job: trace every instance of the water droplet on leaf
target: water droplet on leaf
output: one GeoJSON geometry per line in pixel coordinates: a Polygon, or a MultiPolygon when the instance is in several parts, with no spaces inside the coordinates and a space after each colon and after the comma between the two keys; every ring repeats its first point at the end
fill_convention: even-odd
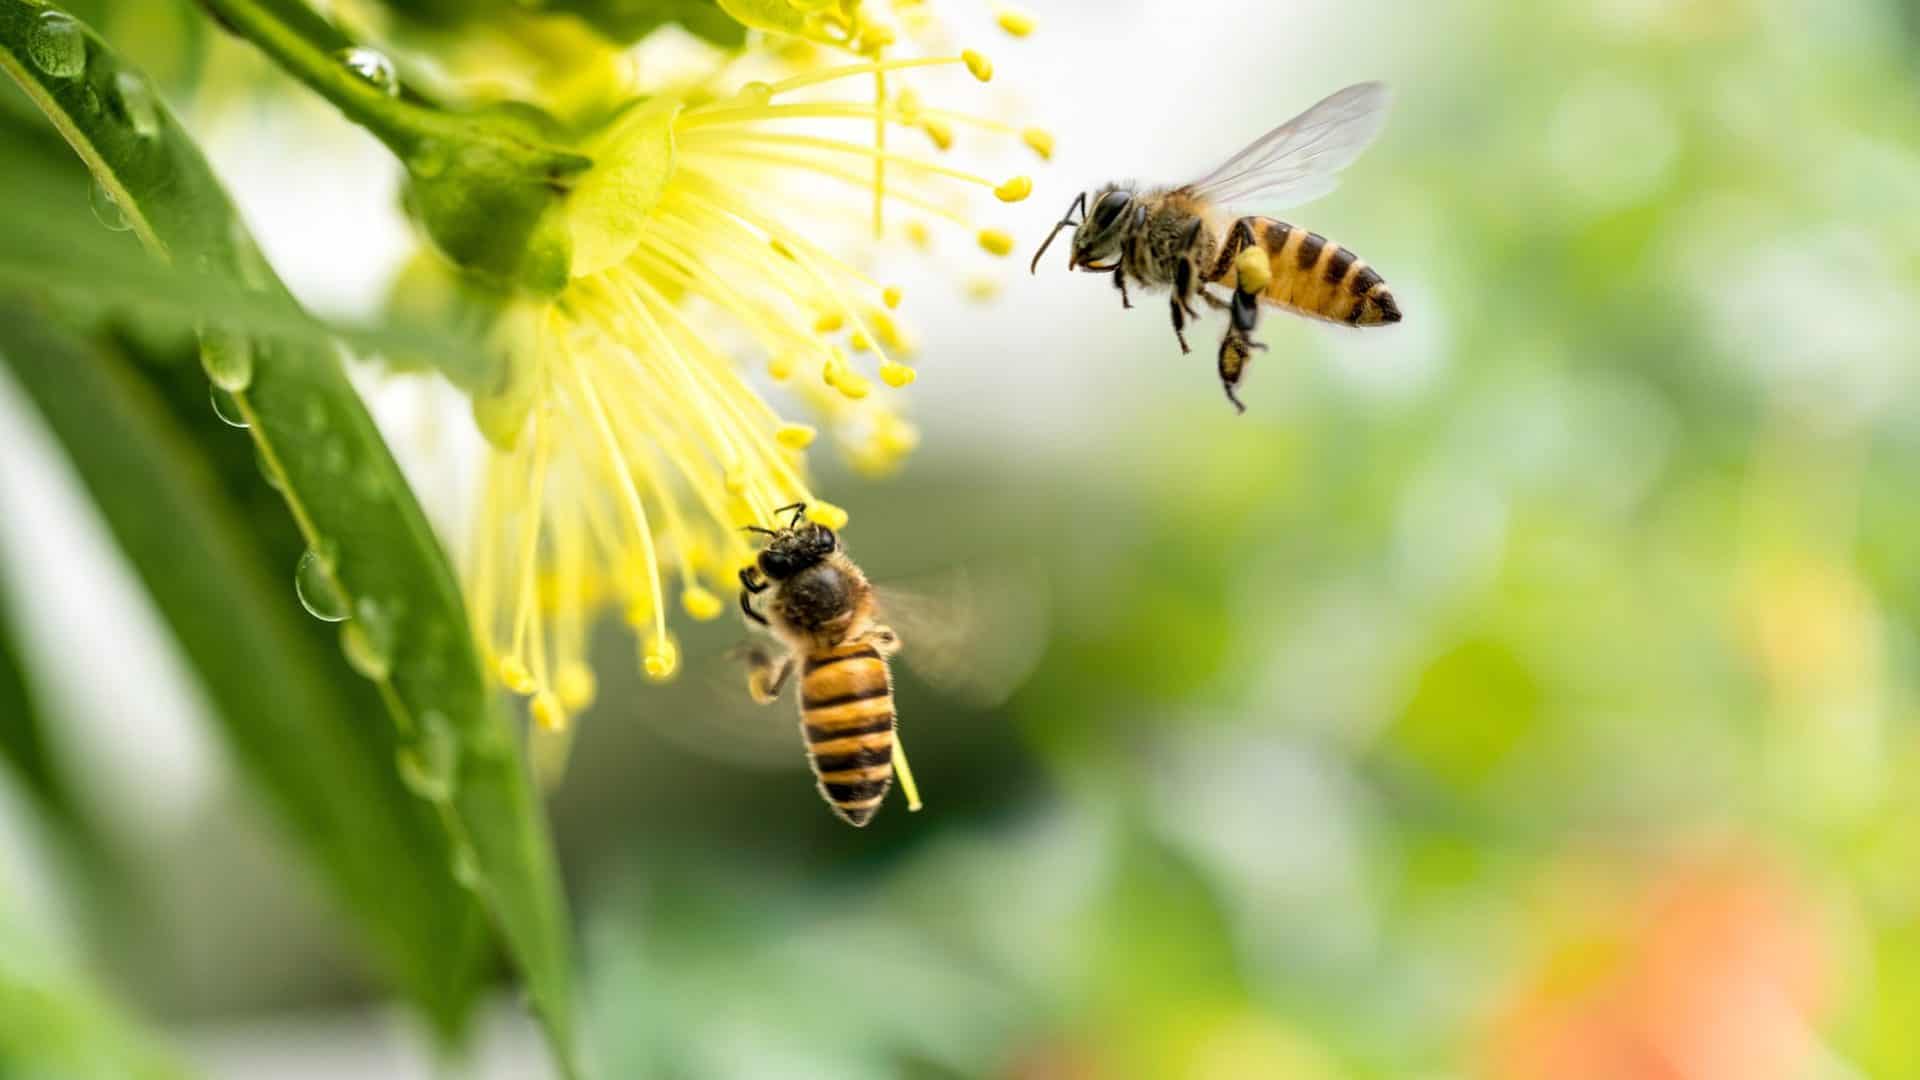
{"type": "Polygon", "coordinates": [[[336,55],[342,64],[357,76],[381,90],[390,97],[398,96],[400,88],[396,70],[391,60],[383,54],[375,50],[363,47],[354,47],[338,51],[336,55]]]}
{"type": "Polygon", "coordinates": [[[418,733],[413,744],[400,749],[397,754],[397,766],[403,782],[418,797],[433,802],[448,802],[453,795],[458,759],[458,744],[451,723],[445,715],[437,710],[428,710],[420,716],[418,733]]]}
{"type": "Polygon", "coordinates": [[[85,33],[78,21],[64,11],[48,10],[38,16],[28,34],[27,53],[34,65],[47,75],[56,78],[72,78],[81,74],[87,65],[85,33]]]}
{"type": "Polygon", "coordinates": [[[296,571],[296,593],[303,607],[314,617],[327,622],[340,622],[348,617],[348,605],[333,576],[332,559],[322,552],[309,549],[301,558],[296,571]]]}
{"type": "Polygon", "coordinates": [[[210,387],[210,401],[213,410],[220,420],[232,427],[246,429],[249,425],[232,395],[218,387],[210,387]]]}
{"type": "Polygon", "coordinates": [[[89,191],[89,200],[92,211],[97,220],[108,229],[116,232],[129,230],[131,225],[118,202],[105,186],[99,180],[94,180],[89,191]]]}
{"type": "Polygon", "coordinates": [[[393,614],[388,608],[371,598],[362,596],[353,607],[353,619],[342,629],[341,644],[348,663],[358,672],[369,679],[383,680],[391,673],[395,630],[393,614]]]}
{"type": "Polygon", "coordinates": [[[151,138],[158,134],[160,125],[159,109],[152,89],[140,74],[130,71],[119,71],[114,74],[113,86],[120,110],[133,132],[143,138],[151,138]]]}
{"type": "Polygon", "coordinates": [[[210,329],[201,334],[201,357],[204,370],[215,386],[232,393],[244,392],[250,384],[254,368],[254,352],[251,339],[230,330],[210,329]]]}

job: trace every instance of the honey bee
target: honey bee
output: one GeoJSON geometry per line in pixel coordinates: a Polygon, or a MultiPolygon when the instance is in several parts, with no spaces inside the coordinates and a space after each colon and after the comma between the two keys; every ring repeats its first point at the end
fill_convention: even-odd
{"type": "Polygon", "coordinates": [[[801,733],[821,793],[839,818],[858,828],[870,822],[893,782],[896,740],[892,677],[889,662],[901,646],[896,632],[881,623],[874,590],[861,570],[846,555],[834,530],[803,520],[805,503],[776,510],[793,516],[781,529],[749,528],[768,537],[754,564],[740,570],[740,606],[746,617],[767,630],[786,651],[778,656],[755,644],[746,651],[749,693],[757,703],[772,703],[798,666],[801,733]]]}
{"type": "Polygon", "coordinates": [[[1353,326],[1372,326],[1400,322],[1402,312],[1381,276],[1349,250],[1307,229],[1261,215],[1230,218],[1225,205],[1258,196],[1276,205],[1296,205],[1324,195],[1381,130],[1389,97],[1385,85],[1369,82],[1343,88],[1259,138],[1201,178],[1177,187],[1140,190],[1125,184],[1110,184],[1077,197],[1033,258],[1032,272],[1060,230],[1073,226],[1068,268],[1112,275],[1125,307],[1132,307],[1127,291],[1129,278],[1147,288],[1171,288],[1171,320],[1183,353],[1190,352],[1185,335],[1186,319],[1198,316],[1190,302],[1193,297],[1231,314],[1218,354],[1218,372],[1228,399],[1244,413],[1236,391],[1252,352],[1266,347],[1252,340],[1261,301],[1298,314],[1353,326]],[[1209,284],[1233,290],[1229,300],[1208,291],[1209,284]]]}

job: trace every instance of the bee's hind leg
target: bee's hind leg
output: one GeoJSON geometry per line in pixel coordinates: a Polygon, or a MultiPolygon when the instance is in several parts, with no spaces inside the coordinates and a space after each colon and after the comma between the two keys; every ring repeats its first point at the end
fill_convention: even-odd
{"type": "Polygon", "coordinates": [[[757,646],[749,645],[743,651],[743,657],[748,667],[748,688],[750,697],[758,704],[769,704],[778,698],[795,666],[793,654],[789,653],[777,658],[757,646]]]}
{"type": "Polygon", "coordinates": [[[1175,269],[1173,292],[1170,302],[1171,321],[1183,354],[1189,354],[1191,349],[1183,334],[1187,317],[1194,314],[1186,298],[1193,290],[1192,266],[1190,260],[1182,259],[1175,269]]]}
{"type": "Polygon", "coordinates": [[[1113,281],[1121,296],[1124,309],[1131,309],[1132,306],[1128,292],[1123,265],[1117,263],[1113,272],[1113,281]]]}
{"type": "Polygon", "coordinates": [[[1245,412],[1245,406],[1237,396],[1236,390],[1253,351],[1263,351],[1268,347],[1251,339],[1251,333],[1257,324],[1258,314],[1258,296],[1237,289],[1231,304],[1231,324],[1221,343],[1218,358],[1218,370],[1226,396],[1241,414],[1245,412]]]}

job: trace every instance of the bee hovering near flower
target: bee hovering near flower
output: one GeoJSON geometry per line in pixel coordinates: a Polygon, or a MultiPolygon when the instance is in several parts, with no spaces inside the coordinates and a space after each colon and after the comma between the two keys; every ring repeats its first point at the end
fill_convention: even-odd
{"type": "Polygon", "coordinates": [[[1228,399],[1244,413],[1236,391],[1252,351],[1266,347],[1252,340],[1261,301],[1298,314],[1353,326],[1372,326],[1399,322],[1402,312],[1381,276],[1348,250],[1318,234],[1266,216],[1228,217],[1227,205],[1258,196],[1276,205],[1296,205],[1324,195],[1381,131],[1389,96],[1383,83],[1362,83],[1340,90],[1251,143],[1205,176],[1177,187],[1140,190],[1114,183],[1078,196],[1035,255],[1032,270],[1060,230],[1074,225],[1068,268],[1112,275],[1126,308],[1128,279],[1150,288],[1171,287],[1171,319],[1183,353],[1190,352],[1184,332],[1193,296],[1230,313],[1230,323],[1219,349],[1218,370],[1228,399]],[[1208,284],[1233,290],[1229,300],[1213,295],[1208,284]]]}
{"type": "MultiPolygon", "coordinates": [[[[860,569],[845,554],[833,529],[803,520],[805,504],[794,504],[792,521],[778,530],[750,527],[769,538],[754,563],[740,570],[740,606],[746,617],[768,630],[788,651],[778,659],[751,645],[747,653],[749,692],[762,705],[774,701],[798,664],[801,729],[821,793],[839,817],[856,827],[868,824],[892,783],[896,759],[895,711],[889,658],[900,649],[899,637],[880,621],[873,589],[860,569]],[[760,594],[769,594],[762,607],[753,602],[760,594]]],[[[911,778],[902,770],[912,803],[911,778]]]]}

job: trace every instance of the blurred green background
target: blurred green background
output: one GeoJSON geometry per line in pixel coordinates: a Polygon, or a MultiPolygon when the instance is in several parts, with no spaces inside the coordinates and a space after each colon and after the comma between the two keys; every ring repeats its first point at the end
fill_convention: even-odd
{"type": "MultiPolygon", "coordinates": [[[[926,374],[912,394],[924,448],[884,482],[828,471],[821,487],[853,512],[849,547],[881,582],[959,565],[1037,567],[1047,635],[1030,677],[1003,706],[974,709],[903,672],[897,697],[927,809],[847,830],[818,804],[785,711],[742,712],[697,662],[671,687],[645,685],[614,626],[597,641],[603,687],[549,807],[575,918],[588,1055],[608,1077],[1686,1077],[1920,1077],[1920,553],[1920,332],[1920,7],[1895,0],[1157,4],[1035,1],[1041,32],[997,51],[1006,111],[1049,125],[1063,144],[1019,222],[1028,246],[1075,191],[1122,174],[1175,182],[1342,83],[1385,77],[1400,95],[1388,132],[1331,198],[1284,215],[1357,249],[1395,285],[1407,322],[1375,335],[1270,320],[1236,419],[1211,374],[1211,322],[1182,358],[1154,301],[1123,315],[1103,280],[1000,266],[1002,293],[982,309],[961,295],[979,269],[953,247],[897,265],[915,287],[926,374]]],[[[5,600],[18,657],[0,653],[0,702],[21,672],[49,736],[5,781],[7,950],[64,942],[65,964],[0,985],[0,1045],[16,1048],[109,1012],[144,1018],[127,1051],[221,1076],[430,1075],[433,1059],[254,792],[197,731],[205,707],[20,394],[4,394],[5,600]]],[[[378,149],[285,79],[172,1],[72,5],[153,76],[208,150],[295,292],[329,314],[366,318],[409,245],[378,149]]],[[[86,202],[86,178],[10,88],[0,170],[86,202]]],[[[541,1059],[504,983],[457,1075],[537,1076],[541,1059]]],[[[214,424],[178,330],[116,319],[112,337],[129,357],[183,372],[170,416],[214,424]]],[[[223,473],[290,565],[299,545],[241,442],[223,473]]],[[[687,633],[687,656],[715,658],[739,636],[732,624],[687,633]]],[[[429,4],[399,4],[421,35],[460,33],[429,4]]],[[[0,241],[47,209],[0,202],[0,241]]],[[[420,388],[368,373],[375,410],[420,388]]]]}

